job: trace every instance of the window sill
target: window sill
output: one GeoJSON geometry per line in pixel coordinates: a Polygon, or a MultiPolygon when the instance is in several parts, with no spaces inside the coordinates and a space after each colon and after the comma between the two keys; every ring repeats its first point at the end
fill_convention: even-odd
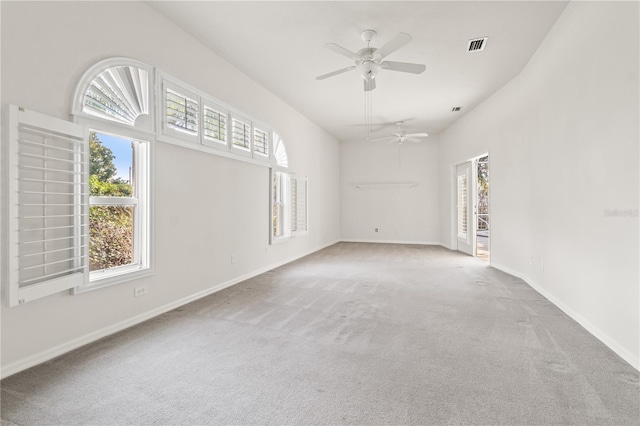
{"type": "Polygon", "coordinates": [[[72,289],[72,294],[76,295],[111,286],[153,275],[155,271],[150,267],[145,268],[129,269],[119,272],[106,272],[90,273],[90,281],[82,286],[79,286],[72,289]]]}
{"type": "Polygon", "coordinates": [[[291,236],[289,235],[287,236],[277,237],[273,237],[271,241],[271,245],[279,244],[284,243],[290,240],[291,238],[291,236]]]}

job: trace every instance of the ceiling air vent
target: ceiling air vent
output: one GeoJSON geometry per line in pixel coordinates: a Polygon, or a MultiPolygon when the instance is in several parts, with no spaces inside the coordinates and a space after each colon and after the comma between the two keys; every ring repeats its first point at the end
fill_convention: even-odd
{"type": "Polygon", "coordinates": [[[483,50],[486,44],[487,37],[483,37],[485,38],[481,38],[469,40],[467,50],[468,52],[479,51],[483,50]]]}
{"type": "Polygon", "coordinates": [[[452,112],[457,112],[461,110],[461,107],[457,106],[459,107],[454,107],[452,108],[452,112]]]}

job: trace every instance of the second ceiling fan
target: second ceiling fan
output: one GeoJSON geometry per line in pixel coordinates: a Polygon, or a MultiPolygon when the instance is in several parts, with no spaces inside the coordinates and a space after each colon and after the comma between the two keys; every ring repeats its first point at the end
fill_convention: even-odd
{"type": "Polygon", "coordinates": [[[368,141],[375,141],[388,140],[390,144],[396,143],[401,146],[404,142],[411,142],[418,143],[422,141],[421,138],[425,138],[429,136],[427,132],[413,133],[406,133],[402,127],[404,123],[400,121],[396,123],[397,131],[390,136],[374,139],[368,138],[368,141]]]}
{"type": "Polygon", "coordinates": [[[361,38],[367,43],[367,47],[362,49],[355,53],[345,48],[333,43],[329,43],[325,44],[325,48],[352,59],[356,64],[339,70],[338,70],[316,77],[317,80],[322,80],[346,72],[357,69],[360,73],[364,81],[364,91],[370,91],[376,88],[375,78],[379,71],[383,69],[416,74],[422,73],[427,67],[423,64],[418,64],[402,62],[386,61],[381,61],[387,56],[410,42],[413,38],[408,34],[404,33],[400,33],[381,47],[380,48],[370,47],[370,42],[374,39],[377,34],[375,30],[366,30],[361,33],[361,38]]]}

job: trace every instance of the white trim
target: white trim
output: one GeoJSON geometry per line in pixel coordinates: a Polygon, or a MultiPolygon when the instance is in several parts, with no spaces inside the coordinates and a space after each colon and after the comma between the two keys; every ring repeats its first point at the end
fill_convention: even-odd
{"type": "Polygon", "coordinates": [[[165,143],[202,152],[215,155],[226,158],[266,167],[271,167],[270,164],[264,162],[250,157],[238,155],[225,149],[221,149],[210,147],[206,145],[193,144],[192,142],[182,141],[175,139],[168,140],[167,138],[158,138],[156,142],[165,143]]]}
{"type": "Polygon", "coordinates": [[[584,317],[576,312],[561,301],[534,281],[529,278],[525,275],[503,265],[497,264],[494,261],[490,266],[501,271],[521,279],[533,289],[557,307],[615,353],[634,368],[640,371],[640,359],[636,357],[614,339],[608,335],[584,317]]]}
{"type": "Polygon", "coordinates": [[[0,373],[2,379],[47,361],[83,346],[155,317],[189,303],[261,274],[294,261],[340,242],[336,240],[322,245],[316,248],[264,267],[213,286],[146,312],[92,332],[42,351],[14,362],[3,367],[0,373]]]}
{"type": "Polygon", "coordinates": [[[410,188],[418,185],[418,182],[383,182],[379,183],[356,183],[352,184],[355,188],[360,189],[380,189],[403,188],[410,188]]]}
{"type": "Polygon", "coordinates": [[[420,241],[398,240],[385,240],[363,239],[341,239],[341,242],[365,243],[388,244],[405,244],[418,245],[439,246],[443,246],[442,243],[435,241],[420,241]]]}

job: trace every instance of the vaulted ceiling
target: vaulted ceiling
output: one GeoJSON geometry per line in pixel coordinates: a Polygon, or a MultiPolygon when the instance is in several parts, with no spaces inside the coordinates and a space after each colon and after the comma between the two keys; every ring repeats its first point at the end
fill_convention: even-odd
{"type": "MultiPolygon", "coordinates": [[[[246,2],[160,1],[149,3],[152,7],[337,138],[344,141],[365,139],[364,116],[364,93],[362,79],[356,70],[319,81],[314,77],[354,64],[351,60],[324,48],[324,43],[335,43],[355,52],[366,46],[360,37],[362,30],[373,29],[378,33],[370,46],[379,47],[402,31],[414,37],[411,42],[384,59],[425,64],[427,70],[419,75],[383,70],[376,77],[377,87],[372,93],[373,121],[379,124],[405,121],[407,131],[439,133],[516,76],[524,67],[566,6],[565,1],[521,1],[499,2],[475,1],[396,1],[384,2],[342,1],[246,2]],[[488,36],[484,51],[467,52],[468,40],[488,36]],[[460,112],[452,112],[452,107],[461,107],[460,112]]],[[[375,136],[385,136],[393,127],[374,126],[375,136]]]]}

